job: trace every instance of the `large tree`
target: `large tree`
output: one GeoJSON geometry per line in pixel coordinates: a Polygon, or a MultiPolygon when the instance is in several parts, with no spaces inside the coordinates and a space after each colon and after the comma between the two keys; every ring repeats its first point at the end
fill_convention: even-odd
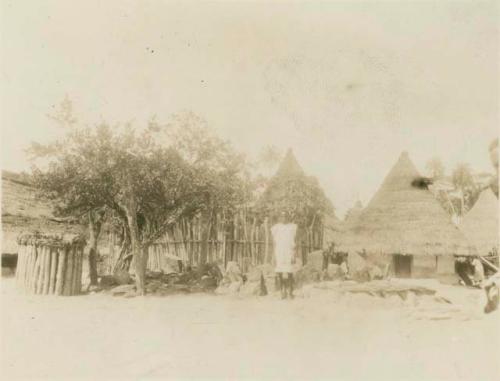
{"type": "Polygon", "coordinates": [[[193,169],[186,163],[175,149],[158,144],[155,138],[156,131],[151,127],[139,132],[129,126],[122,128],[112,128],[104,123],[94,128],[74,129],[62,140],[49,145],[35,147],[39,151],[44,151],[50,163],[47,169],[34,168],[34,177],[37,185],[47,196],[58,200],[58,213],[68,215],[88,215],[90,219],[100,212],[111,213],[123,228],[125,245],[133,255],[135,265],[136,285],[138,293],[144,294],[145,270],[148,246],[157,239],[182,215],[193,213],[198,205],[199,190],[196,186],[193,169]]]}
{"type": "MultiPolygon", "coordinates": [[[[50,161],[47,168],[34,168],[34,177],[39,189],[51,198],[58,200],[58,213],[64,215],[88,216],[91,239],[97,240],[99,226],[104,218],[121,232],[122,242],[121,259],[133,257],[137,291],[143,295],[148,248],[181,218],[201,214],[205,219],[204,228],[210,230],[210,217],[220,209],[236,207],[245,198],[244,159],[235,153],[227,143],[210,134],[206,125],[188,122],[199,119],[191,113],[182,117],[173,119],[177,124],[162,126],[152,120],[145,129],[138,129],[131,126],[110,126],[104,122],[94,128],[72,127],[64,138],[49,145],[33,145],[32,149],[39,157],[44,156],[50,161]]],[[[206,247],[203,254],[206,259],[206,247]]]]}

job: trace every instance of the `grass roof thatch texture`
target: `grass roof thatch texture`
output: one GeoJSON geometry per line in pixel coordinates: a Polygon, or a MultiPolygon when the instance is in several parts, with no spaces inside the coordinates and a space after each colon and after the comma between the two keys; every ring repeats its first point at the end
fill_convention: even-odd
{"type": "Polygon", "coordinates": [[[86,240],[84,236],[79,234],[68,234],[68,233],[59,235],[53,234],[44,234],[37,232],[32,233],[28,233],[19,235],[17,239],[17,243],[21,245],[45,245],[53,247],[80,246],[85,246],[86,240]]]}
{"type": "Polygon", "coordinates": [[[289,149],[276,173],[270,180],[266,188],[256,203],[258,209],[268,215],[277,214],[281,212],[285,212],[307,225],[315,216],[333,213],[333,207],[329,199],[327,198],[315,177],[306,175],[298,163],[292,151],[289,149]]]}
{"type": "Polygon", "coordinates": [[[445,211],[424,184],[418,180],[422,178],[406,152],[403,152],[397,162],[388,174],[380,188],[367,206],[353,223],[348,225],[348,231],[340,238],[339,249],[350,252],[363,251],[377,253],[394,254],[429,255],[473,255],[475,252],[458,228],[453,224],[445,211]]]}

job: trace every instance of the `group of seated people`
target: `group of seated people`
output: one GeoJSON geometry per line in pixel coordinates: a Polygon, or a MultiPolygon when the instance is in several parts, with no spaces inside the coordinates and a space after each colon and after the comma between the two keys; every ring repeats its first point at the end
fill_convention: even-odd
{"type": "Polygon", "coordinates": [[[349,278],[348,256],[348,253],[336,252],[334,251],[334,247],[332,244],[329,248],[323,251],[323,270],[327,270],[329,264],[334,264],[339,266],[339,268],[343,275],[344,280],[349,278]]]}

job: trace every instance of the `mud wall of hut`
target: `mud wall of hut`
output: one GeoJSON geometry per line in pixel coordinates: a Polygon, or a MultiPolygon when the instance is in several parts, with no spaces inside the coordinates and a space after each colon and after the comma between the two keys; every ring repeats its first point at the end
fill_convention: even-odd
{"type": "MultiPolygon", "coordinates": [[[[209,227],[209,239],[205,242],[207,249],[207,255],[206,262],[218,262],[225,265],[229,261],[237,261],[241,267],[245,271],[253,266],[273,262],[273,244],[270,229],[272,224],[268,218],[261,219],[244,212],[240,212],[228,219],[214,218],[209,227]]],[[[177,257],[181,259],[184,265],[197,266],[202,262],[202,222],[200,218],[184,219],[175,224],[161,239],[149,247],[148,269],[153,271],[167,268],[177,257]]],[[[314,227],[299,227],[296,238],[296,257],[306,262],[308,253],[323,248],[323,227],[321,222],[317,222],[314,227]]],[[[100,252],[104,255],[104,262],[100,273],[110,273],[119,253],[118,238],[111,233],[103,235],[100,252]]]]}
{"type": "MultiPolygon", "coordinates": [[[[456,279],[455,270],[455,257],[452,255],[412,255],[411,266],[411,278],[435,278],[452,281],[456,279]]],[[[377,253],[367,253],[366,258],[369,262],[377,266],[383,270],[388,266],[388,274],[391,276],[395,276],[395,272],[393,256],[392,254],[377,253]]]]}

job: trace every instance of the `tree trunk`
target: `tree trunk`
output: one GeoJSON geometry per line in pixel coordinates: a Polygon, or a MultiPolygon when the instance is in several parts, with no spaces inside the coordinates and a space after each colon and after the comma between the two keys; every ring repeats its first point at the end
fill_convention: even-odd
{"type": "Polygon", "coordinates": [[[199,263],[199,268],[200,270],[207,261],[208,253],[208,243],[210,234],[211,226],[211,213],[208,211],[203,211],[201,215],[201,249],[199,263]]]}
{"type": "Polygon", "coordinates": [[[134,259],[134,269],[136,277],[136,287],[138,295],[145,295],[145,280],[146,268],[147,248],[142,246],[139,240],[132,238],[133,243],[132,244],[132,248],[134,259]]]}
{"type": "Polygon", "coordinates": [[[140,237],[137,219],[137,207],[136,200],[133,194],[129,194],[129,195],[125,209],[130,236],[131,245],[134,262],[135,277],[137,294],[140,295],[145,295],[146,290],[145,287],[146,262],[147,256],[147,247],[143,247],[140,237]]]}
{"type": "Polygon", "coordinates": [[[98,216],[96,212],[92,211],[89,214],[89,257],[88,255],[89,271],[90,285],[97,285],[98,281],[97,263],[98,251],[97,252],[98,239],[101,229],[102,219],[98,216]]]}

